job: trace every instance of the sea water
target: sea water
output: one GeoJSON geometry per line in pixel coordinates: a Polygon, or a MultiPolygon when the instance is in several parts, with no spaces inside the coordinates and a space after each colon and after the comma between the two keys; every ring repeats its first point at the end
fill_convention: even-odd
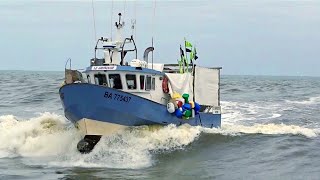
{"type": "Polygon", "coordinates": [[[169,125],[164,127],[155,126],[130,128],[118,134],[102,138],[90,154],[80,154],[75,147],[77,143],[82,137],[77,130],[64,116],[58,93],[60,87],[64,77],[64,72],[1,71],[0,73],[0,179],[175,179],[320,179],[320,77],[286,77],[264,76],[221,76],[221,87],[222,127],[218,129],[211,129],[199,127],[169,125]]]}

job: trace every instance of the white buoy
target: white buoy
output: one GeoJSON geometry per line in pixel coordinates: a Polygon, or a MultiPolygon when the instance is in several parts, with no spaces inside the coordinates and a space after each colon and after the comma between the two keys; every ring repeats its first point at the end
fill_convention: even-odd
{"type": "Polygon", "coordinates": [[[175,107],[173,103],[171,102],[170,101],[167,105],[167,111],[170,113],[174,113],[175,111],[175,107]]]}

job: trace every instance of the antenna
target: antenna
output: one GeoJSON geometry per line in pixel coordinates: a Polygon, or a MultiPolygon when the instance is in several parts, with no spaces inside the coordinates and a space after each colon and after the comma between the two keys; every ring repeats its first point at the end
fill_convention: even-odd
{"type": "Polygon", "coordinates": [[[119,18],[119,24],[121,24],[121,18],[122,14],[120,13],[118,14],[119,18]]]}
{"type": "Polygon", "coordinates": [[[110,22],[110,39],[112,42],[112,30],[113,24],[112,26],[113,22],[112,23],[113,19],[113,0],[112,0],[111,5],[111,9],[110,22]]]}
{"type": "MultiPolygon", "coordinates": [[[[135,23],[136,25],[137,14],[137,10],[136,9],[137,5],[136,7],[137,1],[135,1],[134,6],[134,12],[135,23]]],[[[136,39],[136,29],[135,27],[134,36],[136,39]]]]}
{"type": "Polygon", "coordinates": [[[115,24],[118,29],[122,28],[122,27],[124,24],[124,22],[121,23],[121,18],[122,14],[120,13],[118,13],[119,19],[119,21],[115,23],[115,24]]]}
{"type": "Polygon", "coordinates": [[[132,37],[133,35],[135,31],[134,32],[135,29],[136,19],[132,19],[131,22],[132,26],[131,24],[132,33],[132,37]]]}
{"type": "MultiPolygon", "coordinates": [[[[154,23],[156,8],[156,0],[154,2],[154,8],[152,22],[152,46],[154,49],[154,23]]],[[[153,68],[153,61],[154,57],[153,59],[154,55],[153,50],[152,52],[152,70],[153,68]]]]}
{"type": "Polygon", "coordinates": [[[94,32],[94,39],[95,37],[94,41],[96,41],[97,37],[96,39],[96,30],[95,17],[94,7],[94,3],[93,0],[92,1],[92,12],[93,18],[94,32]]]}
{"type": "Polygon", "coordinates": [[[126,9],[126,0],[124,1],[124,5],[123,14],[126,15],[125,11],[126,9]]]}

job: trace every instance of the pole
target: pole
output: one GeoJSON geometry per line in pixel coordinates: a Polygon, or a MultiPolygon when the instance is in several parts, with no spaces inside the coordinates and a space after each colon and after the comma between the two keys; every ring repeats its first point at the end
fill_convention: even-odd
{"type": "Polygon", "coordinates": [[[188,59],[187,53],[186,42],[186,38],[184,38],[185,44],[184,42],[185,48],[185,62],[184,62],[186,65],[186,72],[188,72],[188,70],[189,64],[187,63],[188,59]]]}
{"type": "Polygon", "coordinates": [[[113,0],[112,0],[111,5],[111,9],[110,22],[110,41],[112,41],[112,32],[113,22],[112,24],[113,18],[113,0]]]}
{"type": "Polygon", "coordinates": [[[96,37],[96,30],[95,17],[94,7],[94,3],[93,0],[92,1],[92,12],[93,18],[94,32],[94,40],[95,42],[97,38],[96,37]]]}
{"type": "MultiPolygon", "coordinates": [[[[152,22],[152,47],[154,48],[154,25],[155,27],[154,22],[155,18],[156,6],[156,0],[154,2],[154,8],[152,22]]],[[[153,65],[154,51],[153,53],[154,50],[152,52],[152,68],[153,70],[153,65]]]]}

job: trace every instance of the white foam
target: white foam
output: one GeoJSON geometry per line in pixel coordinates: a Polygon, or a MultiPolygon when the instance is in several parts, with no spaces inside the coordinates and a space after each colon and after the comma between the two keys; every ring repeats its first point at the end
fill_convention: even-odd
{"type": "Polygon", "coordinates": [[[18,120],[18,118],[12,115],[0,116],[0,157],[14,157],[18,156],[27,157],[32,157],[32,160],[25,161],[26,163],[37,164],[49,166],[71,166],[98,167],[121,168],[130,168],[134,169],[139,168],[148,167],[155,163],[152,153],[182,149],[187,145],[193,142],[199,135],[201,131],[198,127],[182,126],[178,127],[171,125],[166,127],[150,126],[132,128],[121,133],[107,137],[103,137],[90,154],[81,154],[77,151],[76,146],[81,137],[75,128],[70,127],[70,124],[61,116],[50,113],[44,113],[37,117],[26,120],[18,120]]]}
{"type": "Polygon", "coordinates": [[[0,157],[25,156],[43,156],[54,155],[64,151],[66,146],[77,137],[77,130],[68,128],[67,124],[68,122],[61,116],[55,114],[49,113],[43,113],[38,117],[27,120],[17,120],[17,118],[11,115],[0,116],[0,157]]]}
{"type": "Polygon", "coordinates": [[[316,97],[311,97],[306,100],[299,101],[295,101],[287,100],[286,102],[294,104],[310,105],[319,104],[320,104],[320,96],[314,96],[316,97]]]}
{"type": "Polygon", "coordinates": [[[76,152],[72,155],[66,155],[61,157],[58,161],[50,162],[49,165],[68,166],[100,167],[117,168],[129,168],[134,169],[152,166],[155,162],[152,154],[164,151],[170,151],[184,148],[187,145],[193,142],[201,134],[200,127],[181,126],[177,127],[173,125],[170,125],[165,127],[153,127],[155,126],[147,127],[139,127],[124,131],[122,133],[107,137],[103,137],[90,154],[82,155],[76,152]]]}
{"type": "Polygon", "coordinates": [[[275,114],[271,114],[273,115],[269,118],[271,119],[278,118],[282,116],[282,115],[278,113],[273,113],[275,114]]]}
{"type": "Polygon", "coordinates": [[[315,129],[311,129],[294,125],[276,124],[270,123],[272,124],[256,124],[251,126],[237,125],[233,124],[233,125],[228,124],[224,125],[221,128],[215,129],[202,128],[202,132],[209,133],[228,135],[237,136],[237,135],[248,134],[256,134],[277,135],[302,135],[309,138],[313,138],[318,136],[320,132],[319,130],[315,129]]]}
{"type": "Polygon", "coordinates": [[[234,124],[243,121],[251,121],[273,119],[278,118],[282,116],[280,113],[283,109],[280,104],[265,104],[267,103],[262,104],[243,102],[242,103],[238,102],[223,101],[221,102],[222,108],[222,122],[225,124],[234,124]]]}

